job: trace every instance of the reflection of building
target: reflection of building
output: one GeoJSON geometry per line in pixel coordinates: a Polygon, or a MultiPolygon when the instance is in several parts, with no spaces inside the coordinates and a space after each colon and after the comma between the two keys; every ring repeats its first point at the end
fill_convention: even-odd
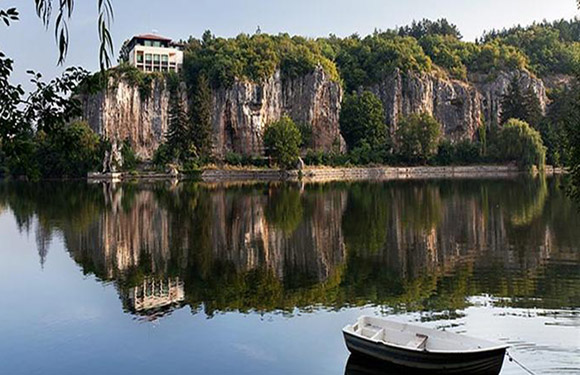
{"type": "Polygon", "coordinates": [[[178,306],[185,299],[184,286],[183,282],[177,277],[163,280],[159,280],[152,278],[147,278],[140,284],[129,289],[123,297],[124,302],[128,310],[140,315],[146,315],[152,320],[156,318],[160,315],[164,315],[174,307],[178,306]]]}
{"type": "Polygon", "coordinates": [[[170,39],[151,34],[135,35],[129,42],[128,47],[128,63],[143,71],[148,72],[158,71],[163,72],[180,70],[183,62],[183,52],[180,46],[174,43],[170,39]]]}

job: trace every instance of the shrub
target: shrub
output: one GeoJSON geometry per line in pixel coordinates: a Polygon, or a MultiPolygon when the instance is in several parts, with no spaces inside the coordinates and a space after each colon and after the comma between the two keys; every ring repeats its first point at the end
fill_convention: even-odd
{"type": "Polygon", "coordinates": [[[524,121],[513,119],[509,119],[499,132],[495,140],[494,150],[493,155],[503,161],[513,161],[523,168],[529,168],[536,165],[539,169],[543,169],[545,165],[546,153],[546,149],[543,143],[540,133],[532,128],[524,121]]]}
{"type": "Polygon", "coordinates": [[[462,140],[455,144],[448,140],[444,139],[439,144],[437,154],[435,157],[436,164],[441,165],[467,165],[482,162],[481,148],[479,143],[466,140],[462,140]]]}
{"type": "Polygon", "coordinates": [[[244,159],[243,155],[233,152],[227,152],[225,156],[225,162],[230,165],[235,166],[242,166],[243,164],[243,159],[244,159]]]}
{"type": "Polygon", "coordinates": [[[99,136],[93,132],[85,122],[77,121],[65,126],[55,129],[48,134],[41,132],[37,133],[38,151],[38,160],[41,168],[41,172],[44,177],[83,177],[90,171],[98,168],[103,158],[103,149],[99,136]]]}
{"type": "Polygon", "coordinates": [[[398,126],[396,133],[396,154],[402,161],[412,163],[424,163],[431,159],[437,151],[437,147],[441,136],[441,125],[430,115],[426,113],[414,114],[400,120],[398,126]]]}
{"type": "Polygon", "coordinates": [[[385,117],[382,103],[372,92],[366,91],[359,95],[355,93],[348,95],[344,98],[340,115],[340,126],[341,132],[350,150],[361,146],[365,144],[369,146],[371,150],[386,149],[388,138],[388,128],[385,122],[385,117]]]}
{"type": "Polygon", "coordinates": [[[264,136],[264,142],[267,153],[279,167],[286,169],[293,168],[296,164],[299,157],[301,138],[300,132],[294,122],[289,117],[285,116],[278,121],[273,123],[267,127],[264,136]]]}
{"type": "Polygon", "coordinates": [[[158,167],[164,168],[168,163],[172,162],[173,158],[173,153],[170,147],[167,143],[162,143],[157,149],[154,153],[152,160],[154,164],[158,167]]]}
{"type": "Polygon", "coordinates": [[[135,169],[140,161],[130,143],[127,138],[123,143],[121,149],[121,153],[123,161],[123,169],[127,171],[131,171],[135,169]]]}

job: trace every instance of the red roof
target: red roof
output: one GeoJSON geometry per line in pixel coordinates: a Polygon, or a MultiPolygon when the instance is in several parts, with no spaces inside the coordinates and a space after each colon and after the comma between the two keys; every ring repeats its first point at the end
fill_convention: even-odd
{"type": "Polygon", "coordinates": [[[138,39],[155,40],[162,41],[166,41],[170,42],[171,40],[170,38],[166,38],[158,35],[152,34],[139,34],[141,35],[137,35],[132,38],[133,39],[137,38],[138,39]]]}

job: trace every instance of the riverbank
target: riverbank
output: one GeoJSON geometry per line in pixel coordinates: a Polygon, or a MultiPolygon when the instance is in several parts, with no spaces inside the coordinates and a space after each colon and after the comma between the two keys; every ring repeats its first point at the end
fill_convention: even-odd
{"type": "MultiPolygon", "coordinates": [[[[235,181],[295,181],[300,180],[317,182],[334,181],[375,180],[423,179],[444,178],[497,178],[508,177],[528,173],[513,165],[478,165],[476,166],[429,166],[407,167],[359,167],[343,168],[321,167],[309,167],[300,171],[296,170],[285,171],[281,170],[258,168],[253,169],[245,168],[227,169],[205,169],[194,175],[177,175],[166,173],[145,172],[141,173],[114,173],[106,174],[92,173],[88,175],[88,181],[103,181],[144,180],[148,181],[152,180],[183,179],[193,178],[208,182],[235,181]]],[[[548,176],[565,173],[564,169],[547,166],[545,172],[548,176]]]]}

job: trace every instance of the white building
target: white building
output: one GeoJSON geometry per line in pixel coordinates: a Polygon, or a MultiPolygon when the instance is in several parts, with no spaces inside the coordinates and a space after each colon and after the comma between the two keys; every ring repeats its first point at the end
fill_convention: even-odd
{"type": "Polygon", "coordinates": [[[173,43],[171,39],[152,34],[144,34],[135,36],[130,40],[127,46],[128,50],[128,63],[145,72],[155,72],[180,71],[183,63],[183,53],[182,48],[179,44],[173,43]]]}

